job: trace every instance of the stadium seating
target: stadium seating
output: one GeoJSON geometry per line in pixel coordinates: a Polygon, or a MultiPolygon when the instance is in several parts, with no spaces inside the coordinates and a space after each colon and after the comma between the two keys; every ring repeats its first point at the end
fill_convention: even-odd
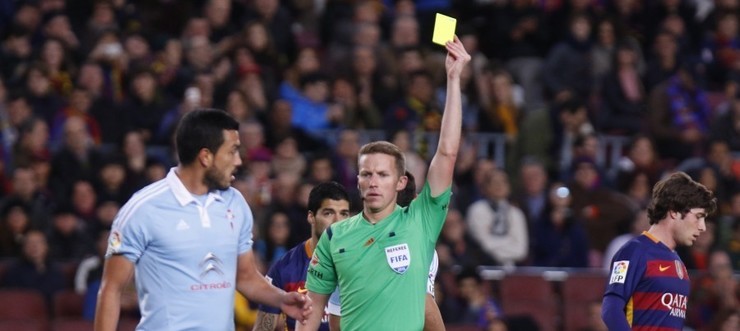
{"type": "Polygon", "coordinates": [[[0,331],[48,331],[48,320],[0,320],[0,331]]]}
{"type": "Polygon", "coordinates": [[[588,316],[588,308],[590,303],[600,301],[603,295],[605,289],[607,278],[606,274],[588,273],[571,273],[562,283],[561,291],[563,300],[564,330],[578,330],[587,326],[588,316]]]}
{"type": "Polygon", "coordinates": [[[35,290],[11,289],[0,289],[0,321],[0,331],[46,331],[48,327],[48,313],[46,303],[43,296],[35,290]]]}
{"type": "Polygon", "coordinates": [[[78,320],[60,319],[55,319],[52,324],[51,331],[93,331],[93,322],[79,319],[78,320]]]}
{"type": "Polygon", "coordinates": [[[509,274],[500,281],[500,298],[505,316],[527,315],[531,316],[538,324],[541,331],[553,331],[557,330],[558,321],[557,318],[557,297],[554,291],[551,283],[539,275],[519,274],[509,274]]]}
{"type": "Polygon", "coordinates": [[[77,294],[73,289],[67,289],[55,294],[53,301],[53,309],[54,317],[58,319],[82,319],[84,296],[77,294]]]}

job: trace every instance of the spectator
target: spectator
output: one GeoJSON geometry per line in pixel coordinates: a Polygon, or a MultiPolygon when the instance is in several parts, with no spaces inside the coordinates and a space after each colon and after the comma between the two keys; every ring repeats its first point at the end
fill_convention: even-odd
{"type": "Polygon", "coordinates": [[[161,93],[156,83],[156,78],[153,72],[143,69],[132,74],[130,89],[131,94],[128,100],[122,106],[131,122],[132,128],[140,130],[147,141],[152,141],[155,137],[166,110],[169,106],[168,101],[161,93]]]}
{"type": "Polygon", "coordinates": [[[291,234],[291,227],[290,220],[286,214],[281,212],[276,212],[268,216],[268,218],[263,236],[264,240],[259,240],[255,242],[255,250],[267,267],[271,266],[276,261],[284,254],[285,254],[290,247],[289,239],[291,234]]]}
{"type": "Polygon", "coordinates": [[[602,179],[594,160],[589,158],[581,158],[574,161],[572,166],[573,180],[568,186],[572,195],[572,210],[583,219],[589,242],[589,267],[601,267],[603,263],[603,254],[609,242],[620,234],[626,232],[637,210],[637,206],[632,204],[630,200],[623,195],[613,191],[603,185],[602,179]]]}
{"type": "Polygon", "coordinates": [[[618,191],[623,193],[627,193],[631,180],[639,173],[643,173],[647,176],[649,189],[652,190],[652,186],[658,181],[664,170],[662,165],[653,140],[648,135],[637,135],[631,139],[627,147],[626,154],[620,158],[616,164],[615,173],[611,180],[618,191]]]}
{"type": "Polygon", "coordinates": [[[2,205],[12,205],[16,203],[21,203],[28,209],[30,220],[30,226],[36,229],[40,229],[45,230],[49,228],[49,218],[51,210],[53,210],[55,203],[53,199],[40,183],[37,173],[32,169],[28,167],[18,167],[13,171],[12,182],[12,194],[11,194],[2,199],[2,205]]]}
{"type": "Polygon", "coordinates": [[[550,188],[549,199],[541,218],[536,221],[530,236],[534,242],[532,246],[533,265],[538,266],[564,268],[562,267],[583,268],[588,266],[588,255],[589,239],[583,226],[583,221],[580,217],[571,207],[571,201],[570,190],[561,183],[556,183],[550,188]]]}
{"type": "Polygon", "coordinates": [[[514,200],[517,206],[521,208],[527,218],[528,227],[531,229],[534,224],[542,217],[545,212],[545,207],[549,199],[548,189],[549,179],[544,164],[535,158],[528,157],[523,159],[519,168],[519,176],[520,188],[514,200]]]}
{"type": "Polygon", "coordinates": [[[510,142],[514,141],[519,133],[519,128],[524,109],[522,102],[518,102],[515,94],[514,83],[512,77],[507,71],[501,70],[493,70],[485,75],[485,85],[484,94],[490,95],[490,104],[485,106],[479,112],[477,129],[482,132],[492,132],[505,134],[508,141],[510,142]]]}
{"type": "Polygon", "coordinates": [[[56,199],[64,199],[71,195],[74,182],[78,180],[86,180],[90,181],[94,180],[102,162],[102,155],[94,144],[83,118],[74,116],[67,119],[64,124],[64,142],[60,149],[54,155],[52,159],[52,170],[50,176],[50,187],[56,199]]]}
{"type": "Polygon", "coordinates": [[[51,124],[57,111],[61,109],[64,103],[63,99],[53,91],[49,72],[47,68],[40,64],[36,64],[28,68],[25,74],[25,87],[28,93],[27,100],[33,110],[33,114],[44,119],[51,124]]]}
{"type": "Polygon", "coordinates": [[[94,253],[93,242],[92,238],[85,229],[83,224],[70,208],[62,205],[56,208],[52,216],[51,228],[48,236],[49,254],[50,258],[56,261],[78,261],[94,253]]]}
{"type": "Polygon", "coordinates": [[[503,317],[503,312],[498,303],[495,302],[493,298],[488,295],[482,277],[473,269],[466,269],[456,276],[458,286],[460,289],[460,295],[466,304],[459,323],[465,324],[474,325],[481,329],[486,329],[495,320],[503,317]]]}
{"type": "Polygon", "coordinates": [[[647,71],[645,75],[645,89],[646,93],[651,93],[655,87],[667,80],[676,73],[679,67],[679,51],[677,38],[673,33],[663,30],[657,34],[652,43],[652,54],[649,58],[647,66],[647,71]]]}
{"type": "Polygon", "coordinates": [[[677,73],[652,91],[648,106],[652,111],[649,119],[651,133],[655,139],[657,148],[663,158],[672,159],[679,162],[687,158],[699,155],[702,151],[703,143],[707,137],[710,117],[710,111],[705,92],[699,84],[701,75],[698,64],[687,62],[680,67],[677,73]]]}
{"type": "Polygon", "coordinates": [[[399,130],[406,130],[412,132],[436,131],[440,129],[441,111],[434,98],[434,91],[432,77],[427,71],[415,71],[408,74],[408,81],[403,98],[395,102],[391,107],[386,110],[384,120],[384,127],[387,132],[395,132],[399,130]]]}
{"type": "Polygon", "coordinates": [[[600,127],[604,133],[631,136],[645,131],[644,124],[646,116],[647,93],[642,84],[642,72],[640,67],[641,53],[636,42],[629,40],[629,42],[624,42],[618,46],[613,59],[615,67],[604,76],[602,96],[604,103],[599,115],[600,127]]]}
{"type": "MultiPolygon", "coordinates": [[[[687,312],[687,325],[699,330],[708,327],[718,317],[720,312],[727,310],[737,310],[740,306],[740,288],[736,279],[734,279],[730,257],[725,251],[718,250],[713,252],[709,256],[708,269],[701,273],[699,277],[692,282],[692,294],[688,305],[689,309],[687,312]]],[[[709,330],[718,330],[711,327],[709,330]]]]}
{"type": "Polygon", "coordinates": [[[42,118],[32,117],[25,120],[18,128],[18,136],[13,147],[12,156],[14,162],[13,166],[18,167],[29,167],[34,160],[41,159],[46,159],[50,158],[49,139],[50,137],[48,125],[42,118]]]}
{"type": "Polygon", "coordinates": [[[49,248],[46,237],[43,233],[37,230],[31,230],[23,237],[22,244],[22,252],[20,258],[8,267],[0,283],[0,287],[35,290],[42,294],[46,300],[48,308],[51,310],[53,295],[64,288],[64,276],[57,265],[50,260],[49,255],[49,248]]]}
{"type": "Polygon", "coordinates": [[[328,77],[320,73],[317,72],[304,75],[300,79],[300,91],[291,91],[285,88],[281,92],[281,97],[286,99],[291,105],[293,111],[291,121],[292,125],[301,128],[309,133],[318,134],[318,131],[336,126],[342,121],[341,113],[333,112],[328,102],[329,92],[328,77]]]}
{"type": "Polygon", "coordinates": [[[436,246],[438,254],[440,269],[444,272],[451,270],[455,267],[468,267],[478,265],[483,265],[492,264],[494,261],[485,254],[467,229],[463,215],[458,209],[450,208],[436,246]]]}
{"type": "Polygon", "coordinates": [[[528,251],[528,244],[527,221],[522,211],[509,202],[510,186],[506,172],[496,169],[485,173],[482,183],[483,198],[474,203],[468,208],[466,219],[469,233],[482,248],[486,254],[500,265],[507,266],[513,266],[527,257],[528,251]]]}
{"type": "Polygon", "coordinates": [[[557,44],[550,52],[545,61],[542,76],[545,85],[553,100],[560,102],[573,98],[587,99],[591,95],[592,81],[589,72],[591,65],[589,54],[592,46],[590,41],[591,23],[587,16],[580,14],[572,17],[569,23],[569,30],[568,37],[563,41],[557,44]]]}
{"type": "Polygon", "coordinates": [[[0,256],[8,258],[17,258],[22,256],[22,250],[23,240],[28,232],[32,230],[28,207],[19,200],[11,200],[5,202],[0,212],[0,256]]]}

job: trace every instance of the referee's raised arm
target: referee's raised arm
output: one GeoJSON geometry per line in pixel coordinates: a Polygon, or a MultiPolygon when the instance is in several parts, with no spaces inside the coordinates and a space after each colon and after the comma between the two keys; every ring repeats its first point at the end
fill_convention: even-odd
{"type": "Polygon", "coordinates": [[[435,154],[432,159],[427,176],[427,180],[430,186],[432,196],[435,197],[440,195],[451,185],[457,156],[461,139],[462,113],[460,78],[463,69],[471,59],[459,38],[455,36],[453,41],[447,42],[446,47],[448,52],[445,63],[447,78],[447,96],[444,111],[442,118],[438,145],[435,154]]]}

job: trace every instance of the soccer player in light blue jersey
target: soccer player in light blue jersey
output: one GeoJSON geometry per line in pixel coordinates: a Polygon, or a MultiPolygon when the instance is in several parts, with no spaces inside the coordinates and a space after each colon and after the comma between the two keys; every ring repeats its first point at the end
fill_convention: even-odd
{"type": "Polygon", "coordinates": [[[179,163],[165,178],[140,190],[122,208],[114,222],[109,241],[95,320],[95,331],[116,331],[119,318],[121,291],[134,274],[142,317],[136,330],[234,330],[233,311],[235,289],[252,301],[278,307],[289,316],[303,322],[311,312],[311,301],[305,295],[295,292],[286,292],[271,285],[255,268],[251,237],[253,222],[251,211],[242,195],[230,186],[235,169],[240,165],[238,123],[223,110],[196,110],[185,115],[179,125],[175,137],[179,163]]]}

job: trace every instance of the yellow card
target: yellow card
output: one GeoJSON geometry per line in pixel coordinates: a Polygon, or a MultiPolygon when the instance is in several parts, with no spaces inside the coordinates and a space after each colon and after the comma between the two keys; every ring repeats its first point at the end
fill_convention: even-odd
{"type": "Polygon", "coordinates": [[[444,46],[447,41],[451,41],[454,39],[454,35],[456,26],[456,19],[439,13],[436,14],[434,29],[432,41],[437,44],[444,46]]]}

